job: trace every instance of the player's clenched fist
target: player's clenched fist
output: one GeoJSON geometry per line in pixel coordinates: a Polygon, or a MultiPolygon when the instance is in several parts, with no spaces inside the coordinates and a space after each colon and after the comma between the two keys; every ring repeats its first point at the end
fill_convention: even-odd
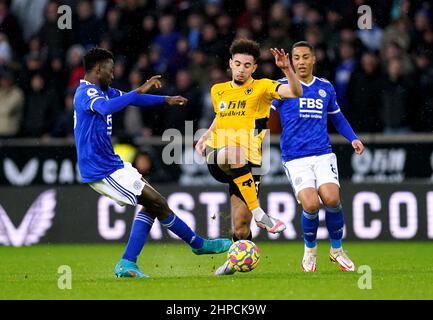
{"type": "Polygon", "coordinates": [[[148,80],[142,85],[138,88],[136,89],[137,93],[142,94],[147,92],[153,87],[157,88],[161,88],[162,86],[161,80],[161,75],[155,75],[148,80]]]}
{"type": "Polygon", "coordinates": [[[364,145],[362,143],[359,139],[356,139],[352,141],[352,146],[354,149],[355,153],[361,155],[363,153],[364,149],[364,145]]]}
{"type": "Polygon", "coordinates": [[[183,106],[187,104],[189,100],[181,96],[166,96],[165,98],[166,104],[167,102],[170,106],[174,105],[183,106]]]}

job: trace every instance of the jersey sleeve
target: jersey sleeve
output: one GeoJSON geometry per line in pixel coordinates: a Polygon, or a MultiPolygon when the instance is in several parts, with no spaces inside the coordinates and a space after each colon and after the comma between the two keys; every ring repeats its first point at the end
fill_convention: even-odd
{"type": "Polygon", "coordinates": [[[357,137],[355,133],[351,127],[349,123],[342,113],[343,112],[338,112],[330,115],[330,119],[334,126],[340,134],[346,138],[349,142],[351,142],[356,139],[357,139],[357,137]]]}
{"type": "MultiPolygon", "coordinates": [[[[131,104],[134,106],[139,107],[146,107],[164,104],[165,102],[165,96],[154,95],[148,94],[137,94],[131,104]]],[[[121,97],[128,94],[127,92],[124,92],[118,89],[109,87],[109,95],[110,99],[114,98],[121,97]]]]}
{"type": "Polygon", "coordinates": [[[88,112],[98,113],[104,116],[110,114],[117,112],[129,105],[134,101],[137,96],[136,90],[132,90],[132,91],[118,96],[110,98],[110,91],[107,97],[97,86],[93,85],[88,85],[82,89],[80,104],[80,108],[81,108],[88,112]]]}
{"type": "Polygon", "coordinates": [[[109,94],[110,98],[114,98],[117,97],[122,96],[126,93],[116,88],[114,88],[110,87],[109,90],[109,94]]]}
{"type": "MultiPolygon", "coordinates": [[[[274,111],[275,111],[281,107],[283,103],[283,101],[280,96],[280,98],[274,99],[271,104],[270,109],[270,115],[272,115],[274,111]]],[[[285,81],[283,77],[283,79],[278,80],[278,83],[282,84],[286,84],[284,83],[288,81],[285,81]]],[[[275,89],[278,90],[278,87],[275,89]]]]}
{"type": "Polygon", "coordinates": [[[335,90],[333,86],[331,84],[330,86],[330,99],[328,103],[327,109],[327,113],[333,115],[331,114],[336,114],[340,112],[340,108],[338,104],[335,90]]]}
{"type": "Polygon", "coordinates": [[[339,133],[343,136],[350,142],[358,138],[355,133],[341,111],[336,98],[336,93],[334,88],[331,84],[330,97],[328,104],[327,109],[328,117],[331,121],[339,133]]]}
{"type": "Polygon", "coordinates": [[[94,105],[98,100],[106,100],[106,99],[102,92],[97,86],[93,85],[87,85],[83,90],[82,96],[81,100],[83,109],[90,112],[95,112],[94,105]]]}
{"type": "Polygon", "coordinates": [[[270,100],[275,99],[282,99],[278,92],[278,88],[283,84],[280,82],[268,79],[266,79],[266,84],[265,82],[266,89],[266,93],[270,98],[270,100]]]}

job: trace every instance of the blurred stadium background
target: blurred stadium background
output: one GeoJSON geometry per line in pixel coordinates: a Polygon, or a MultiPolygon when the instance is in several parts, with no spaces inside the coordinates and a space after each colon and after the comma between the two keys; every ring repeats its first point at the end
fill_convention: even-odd
{"type": "MultiPolygon", "coordinates": [[[[182,108],[157,107],[146,109],[128,108],[113,116],[113,140],[123,159],[132,162],[139,170],[168,200],[172,208],[200,233],[211,238],[230,234],[229,206],[225,187],[211,178],[204,164],[164,164],[160,157],[166,142],[160,138],[166,129],[174,128],[185,134],[185,121],[192,121],[195,129],[206,128],[213,118],[209,89],[212,84],[228,80],[228,47],[234,38],[251,38],[261,43],[262,55],[255,77],[282,78],[268,50],[272,47],[289,49],[295,41],[306,40],[315,46],[317,58],[316,75],[330,80],[335,86],[342,111],[366,145],[366,153],[361,157],[355,157],[349,144],[333,132],[332,139],[338,159],[346,221],[345,237],[349,240],[412,240],[431,241],[433,236],[433,9],[431,1],[386,0],[370,1],[357,0],[315,1],[282,0],[278,1],[252,0],[235,1],[213,0],[182,1],[178,0],[99,0],[91,1],[0,0],[0,245],[17,246],[45,243],[119,243],[127,241],[134,210],[117,206],[80,183],[73,140],[73,93],[84,73],[81,59],[87,49],[98,46],[112,50],[116,56],[114,86],[128,92],[153,75],[162,74],[165,86],[154,94],[181,94],[190,100],[189,106],[182,108]],[[373,15],[372,29],[358,29],[358,7],[369,4],[373,15]],[[58,8],[67,4],[72,10],[72,29],[58,29],[58,8]],[[42,210],[49,212],[42,223],[31,219],[42,210]]],[[[260,199],[267,212],[285,220],[289,228],[281,235],[268,235],[256,229],[254,235],[262,241],[301,240],[299,210],[280,164],[279,139],[280,127],[277,113],[268,121],[271,133],[271,167],[263,182],[260,199]]],[[[155,224],[151,234],[153,240],[175,240],[155,224]]],[[[182,156],[188,159],[193,155],[193,146],[185,144],[182,156]]],[[[326,228],[321,226],[319,238],[327,238],[326,228]]]]}

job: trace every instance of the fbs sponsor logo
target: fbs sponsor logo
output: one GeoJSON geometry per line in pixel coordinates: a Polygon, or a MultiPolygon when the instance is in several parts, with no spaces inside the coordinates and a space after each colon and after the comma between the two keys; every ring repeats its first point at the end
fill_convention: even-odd
{"type": "Polygon", "coordinates": [[[300,112],[299,116],[302,118],[316,118],[321,119],[322,117],[324,104],[322,99],[304,98],[299,98],[299,112],[300,112]]]}
{"type": "Polygon", "coordinates": [[[0,205],[0,244],[16,246],[30,245],[38,243],[41,239],[51,227],[55,216],[56,198],[56,190],[48,190],[39,195],[27,211],[22,221],[18,227],[13,224],[6,212],[4,208],[0,205]]]}
{"type": "Polygon", "coordinates": [[[323,108],[324,104],[322,99],[306,98],[299,98],[300,108],[300,112],[313,112],[322,113],[323,108]]]}

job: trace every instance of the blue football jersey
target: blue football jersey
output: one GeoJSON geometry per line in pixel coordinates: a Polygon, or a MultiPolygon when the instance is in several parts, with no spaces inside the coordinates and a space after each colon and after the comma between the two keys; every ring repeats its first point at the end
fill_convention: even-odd
{"type": "MultiPolygon", "coordinates": [[[[282,132],[280,143],[282,154],[282,160],[285,162],[296,159],[309,156],[320,155],[332,152],[329,138],[327,130],[327,115],[341,112],[336,99],[336,94],[333,85],[325,79],[314,77],[311,83],[307,84],[301,82],[303,90],[302,97],[277,100],[273,101],[271,108],[279,110],[282,132]]],[[[286,84],[288,79],[284,78],[279,80],[279,82],[286,84]]]]}
{"type": "Polygon", "coordinates": [[[85,80],[81,80],[74,96],[74,132],[77,151],[79,169],[83,182],[88,183],[103,179],[115,171],[124,167],[123,162],[119,156],[115,154],[111,141],[112,129],[112,114],[104,116],[93,109],[93,103],[99,99],[111,99],[123,94],[120,90],[110,88],[104,92],[99,87],[85,80]]]}

